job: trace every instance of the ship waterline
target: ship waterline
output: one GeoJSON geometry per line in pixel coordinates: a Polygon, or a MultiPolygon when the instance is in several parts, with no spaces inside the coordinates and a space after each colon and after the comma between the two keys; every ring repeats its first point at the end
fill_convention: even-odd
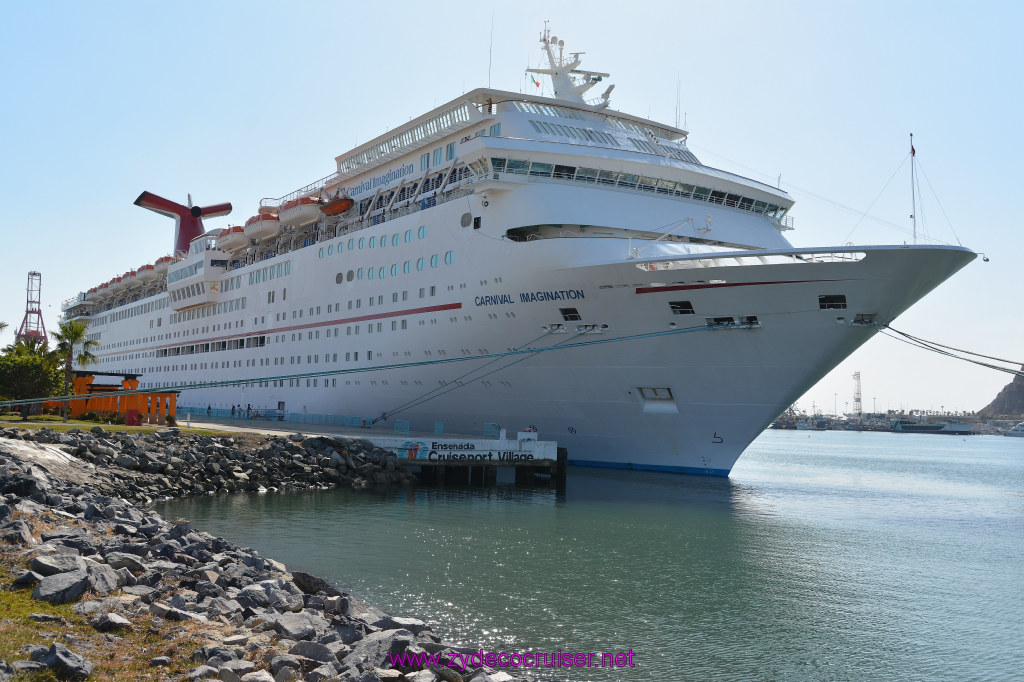
{"type": "Polygon", "coordinates": [[[976,256],[961,247],[924,246],[795,248],[783,237],[792,200],[776,188],[702,165],[685,146],[686,132],[579,101],[541,98],[493,90],[477,90],[338,158],[336,174],[261,207],[259,230],[200,233],[156,279],[91,290],[65,303],[65,315],[87,319],[100,346],[101,370],[139,373],[144,388],[182,388],[179,405],[256,405],[288,411],[408,420],[416,430],[431,430],[439,420],[448,432],[475,433],[488,421],[514,430],[530,426],[569,449],[571,463],[727,475],[746,446],[789,404],[886,324],[976,256]]]}

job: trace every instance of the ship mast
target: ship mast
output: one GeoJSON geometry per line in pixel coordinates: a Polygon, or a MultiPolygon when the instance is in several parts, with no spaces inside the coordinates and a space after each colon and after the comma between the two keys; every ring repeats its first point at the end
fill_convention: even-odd
{"type": "Polygon", "coordinates": [[[582,70],[577,68],[582,62],[580,56],[585,52],[571,52],[569,60],[564,55],[564,41],[550,34],[550,29],[546,27],[540,38],[549,68],[528,68],[527,72],[550,76],[555,98],[581,104],[588,104],[598,109],[608,107],[610,94],[615,85],[609,86],[597,101],[587,102],[583,96],[589,89],[611,75],[606,73],[582,70]],[[553,50],[558,49],[557,57],[553,50]]]}
{"type": "Polygon", "coordinates": [[[910,216],[912,220],[913,234],[913,243],[917,244],[916,217],[916,152],[913,145],[913,134],[910,133],[911,174],[912,192],[911,191],[912,202],[912,212],[910,216]]]}

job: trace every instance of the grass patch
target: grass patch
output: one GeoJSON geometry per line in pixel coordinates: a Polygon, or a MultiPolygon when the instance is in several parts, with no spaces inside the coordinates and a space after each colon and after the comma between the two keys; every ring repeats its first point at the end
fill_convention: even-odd
{"type": "MultiPolygon", "coordinates": [[[[56,431],[65,432],[75,428],[87,431],[98,425],[103,427],[105,431],[112,433],[121,432],[151,434],[169,428],[165,426],[134,426],[97,424],[96,422],[71,420],[66,424],[59,421],[55,423],[41,422],[34,418],[26,423],[19,420],[13,426],[30,430],[36,430],[44,427],[56,431]]],[[[229,432],[206,429],[190,429],[183,427],[178,427],[182,433],[212,436],[234,435],[229,432]]]]}

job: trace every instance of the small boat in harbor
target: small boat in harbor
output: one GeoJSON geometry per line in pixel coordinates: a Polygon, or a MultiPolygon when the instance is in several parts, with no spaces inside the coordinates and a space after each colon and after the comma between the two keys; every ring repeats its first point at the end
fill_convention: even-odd
{"type": "Polygon", "coordinates": [[[1024,437],[1024,421],[1016,425],[1010,429],[1003,432],[1003,436],[1016,437],[1024,437]]]}
{"type": "Polygon", "coordinates": [[[892,422],[890,431],[900,433],[926,433],[952,435],[974,435],[974,424],[957,422],[955,421],[930,423],[922,422],[916,422],[909,420],[901,419],[897,419],[892,422]]]}

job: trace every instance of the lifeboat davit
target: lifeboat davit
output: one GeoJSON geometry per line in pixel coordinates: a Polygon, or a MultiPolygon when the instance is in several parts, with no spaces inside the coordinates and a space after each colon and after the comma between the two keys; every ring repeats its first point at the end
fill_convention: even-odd
{"type": "Polygon", "coordinates": [[[137,272],[137,276],[138,280],[145,283],[153,281],[157,276],[154,266],[151,264],[147,264],[140,267],[137,272]]]}
{"type": "Polygon", "coordinates": [[[337,216],[349,210],[354,204],[354,200],[346,195],[341,195],[333,199],[324,202],[321,207],[322,212],[327,216],[337,216]]]}
{"type": "Polygon", "coordinates": [[[315,223],[322,215],[320,203],[316,198],[306,196],[287,202],[280,207],[279,219],[281,224],[286,225],[300,227],[315,223]]]}
{"type": "Polygon", "coordinates": [[[174,258],[167,256],[157,259],[154,265],[154,271],[158,276],[166,274],[170,265],[174,258]]]}
{"type": "Polygon", "coordinates": [[[122,281],[126,289],[130,285],[137,283],[137,270],[130,270],[130,271],[122,275],[122,281]]]}
{"type": "Polygon", "coordinates": [[[262,213],[252,217],[247,221],[244,227],[244,233],[247,238],[251,239],[260,240],[269,239],[277,236],[281,230],[281,224],[277,214],[260,212],[262,213]]]}
{"type": "Polygon", "coordinates": [[[114,277],[108,284],[108,289],[111,293],[115,293],[119,292],[124,289],[124,285],[122,282],[122,277],[114,277]]]}
{"type": "Polygon", "coordinates": [[[234,251],[246,245],[248,241],[242,226],[232,226],[221,231],[217,238],[217,247],[225,251],[234,251]]]}

